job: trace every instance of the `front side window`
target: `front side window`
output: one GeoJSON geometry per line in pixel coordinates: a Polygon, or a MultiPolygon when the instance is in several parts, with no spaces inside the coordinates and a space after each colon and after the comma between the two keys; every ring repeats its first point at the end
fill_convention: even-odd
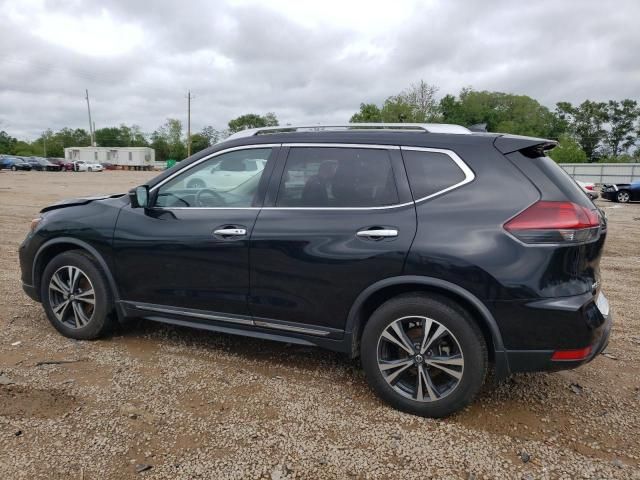
{"type": "Polygon", "coordinates": [[[155,205],[159,207],[178,207],[187,208],[191,207],[208,208],[231,207],[240,208],[253,206],[254,201],[262,174],[272,150],[271,148],[256,148],[225,153],[207,160],[187,170],[160,187],[157,196],[155,205]]]}
{"type": "Polygon", "coordinates": [[[389,153],[382,149],[320,147],[295,147],[290,149],[280,186],[276,206],[285,207],[314,207],[318,208],[345,207],[370,207],[391,205],[399,201],[389,153]]]}

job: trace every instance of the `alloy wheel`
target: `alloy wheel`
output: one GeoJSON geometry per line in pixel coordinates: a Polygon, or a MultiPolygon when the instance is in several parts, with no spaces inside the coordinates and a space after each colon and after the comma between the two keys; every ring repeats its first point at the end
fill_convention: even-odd
{"type": "Polygon", "coordinates": [[[58,321],[67,326],[75,329],[84,327],[92,320],[95,309],[95,291],[89,278],[80,268],[73,266],[63,266],[54,272],[49,283],[49,302],[54,315],[58,321]]]}
{"type": "Polygon", "coordinates": [[[449,329],[435,320],[420,316],[406,316],[394,321],[384,329],[378,340],[377,359],[379,369],[383,377],[393,390],[405,397],[422,402],[431,402],[442,399],[454,391],[462,379],[464,368],[464,357],[458,341],[449,329]]]}
{"type": "Polygon", "coordinates": [[[624,191],[620,191],[619,193],[618,191],[617,197],[618,201],[622,203],[626,203],[629,202],[630,198],[630,196],[628,192],[624,191]]]}

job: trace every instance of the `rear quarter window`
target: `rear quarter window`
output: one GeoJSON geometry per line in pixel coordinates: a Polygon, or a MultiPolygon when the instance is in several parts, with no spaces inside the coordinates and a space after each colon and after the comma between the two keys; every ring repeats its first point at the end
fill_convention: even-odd
{"type": "Polygon", "coordinates": [[[424,151],[403,150],[402,153],[414,201],[430,196],[464,181],[466,176],[462,170],[453,160],[450,156],[444,153],[424,151]]]}

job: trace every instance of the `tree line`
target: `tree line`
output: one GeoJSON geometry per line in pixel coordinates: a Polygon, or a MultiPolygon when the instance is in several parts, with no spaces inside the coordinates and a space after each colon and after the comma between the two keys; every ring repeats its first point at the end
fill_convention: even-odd
{"type": "MultiPolygon", "coordinates": [[[[558,162],[640,162],[640,109],[636,100],[627,99],[602,102],[586,100],[577,105],[567,102],[558,102],[554,109],[550,109],[529,96],[464,88],[457,95],[447,94],[438,99],[438,88],[421,80],[395,95],[390,96],[380,105],[373,103],[361,103],[359,110],[351,116],[350,123],[370,122],[415,123],[441,122],[467,126],[482,125],[490,132],[499,132],[555,139],[560,143],[549,155],[558,162]]],[[[187,156],[188,147],[182,121],[171,118],[150,134],[143,133],[138,125],[100,128],[94,133],[97,146],[108,147],[145,146],[154,147],[158,161],[170,159],[181,160],[187,156]]],[[[64,147],[91,145],[90,134],[84,129],[64,128],[56,132],[48,130],[32,142],[18,140],[0,131],[0,153],[28,156],[62,157],[64,147]]],[[[264,115],[249,113],[230,120],[226,129],[219,130],[209,126],[191,135],[191,152],[195,153],[226,138],[230,134],[244,129],[280,125],[277,116],[271,112],[264,115]]]]}
{"type": "MultiPolygon", "coordinates": [[[[111,127],[96,129],[95,134],[96,145],[102,147],[152,147],[156,153],[156,160],[161,161],[172,159],[179,161],[187,157],[188,145],[182,122],[177,119],[170,118],[150,134],[144,133],[138,125],[111,127]]],[[[0,130],[0,154],[17,155],[15,156],[64,157],[64,147],[91,146],[91,136],[87,130],[80,128],[63,128],[55,132],[49,129],[33,141],[19,140],[0,130]]],[[[219,142],[231,134],[244,129],[278,125],[278,120],[274,113],[270,112],[264,115],[252,114],[242,115],[229,121],[226,129],[218,130],[211,126],[206,126],[202,130],[191,135],[191,153],[195,153],[219,142]]]]}
{"type": "Polygon", "coordinates": [[[466,126],[483,125],[487,131],[517,134],[558,140],[559,144],[550,154],[557,162],[640,162],[640,109],[636,100],[628,99],[599,102],[586,100],[578,105],[559,101],[553,111],[529,96],[464,88],[457,96],[448,94],[437,100],[438,88],[421,80],[397,94],[389,97],[380,106],[373,103],[361,103],[359,111],[351,117],[350,122],[389,122],[414,123],[437,122],[458,124],[466,126]]]}

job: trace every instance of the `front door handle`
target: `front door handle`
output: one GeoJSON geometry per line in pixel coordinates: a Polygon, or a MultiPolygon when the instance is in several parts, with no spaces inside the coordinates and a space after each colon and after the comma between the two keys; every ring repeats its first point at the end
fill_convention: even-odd
{"type": "Polygon", "coordinates": [[[362,237],[374,239],[388,238],[393,237],[398,237],[398,230],[389,228],[390,229],[382,228],[379,229],[373,229],[361,230],[357,232],[357,237],[362,237]]]}
{"type": "Polygon", "coordinates": [[[215,235],[224,236],[242,236],[246,235],[247,232],[245,228],[220,228],[222,229],[218,229],[214,230],[213,234],[215,235]]]}

